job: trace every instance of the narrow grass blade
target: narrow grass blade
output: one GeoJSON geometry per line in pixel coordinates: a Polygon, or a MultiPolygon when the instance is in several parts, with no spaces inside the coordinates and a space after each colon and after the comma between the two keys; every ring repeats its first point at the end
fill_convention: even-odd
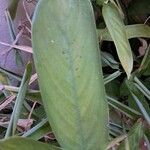
{"type": "Polygon", "coordinates": [[[21,81],[21,77],[18,75],[14,73],[4,69],[0,67],[0,72],[3,73],[9,77],[11,77],[19,81],[21,81]]]}
{"type": "MultiPolygon", "coordinates": [[[[6,10],[5,13],[8,26],[9,32],[10,34],[11,42],[15,42],[13,41],[17,38],[16,37],[15,31],[12,19],[8,10],[6,10]]],[[[16,60],[17,65],[22,65],[23,64],[20,52],[19,53],[18,49],[14,48],[16,59],[16,60]]]]}
{"type": "Polygon", "coordinates": [[[43,119],[42,121],[28,131],[24,134],[23,133],[22,137],[27,137],[31,138],[35,140],[38,140],[48,133],[52,131],[51,130],[50,126],[48,122],[48,119],[43,119]]]}
{"type": "Polygon", "coordinates": [[[9,0],[9,4],[8,9],[11,15],[12,19],[14,19],[16,15],[17,7],[20,0],[9,0]]]}
{"type": "Polygon", "coordinates": [[[132,94],[134,99],[136,102],[139,108],[145,119],[148,123],[150,126],[150,116],[145,109],[143,105],[137,97],[133,94],[132,94]]]}
{"type": "Polygon", "coordinates": [[[113,69],[117,69],[118,71],[119,67],[119,63],[116,61],[115,60],[111,54],[106,52],[101,52],[102,60],[102,65],[107,66],[109,66],[113,69]]]}
{"type": "Polygon", "coordinates": [[[135,122],[135,125],[131,128],[129,132],[126,140],[119,146],[118,150],[125,150],[125,147],[128,147],[129,150],[139,150],[140,141],[143,137],[144,136],[143,131],[143,124],[141,120],[138,120],[136,124],[135,122]]]}
{"type": "Polygon", "coordinates": [[[149,90],[145,87],[146,88],[142,88],[139,84],[135,83],[134,84],[139,90],[140,92],[141,90],[141,94],[142,92],[144,96],[147,97],[148,100],[150,100],[149,90]]]}
{"type": "Polygon", "coordinates": [[[123,134],[122,129],[122,128],[112,125],[112,123],[110,121],[109,127],[109,131],[110,135],[114,135],[112,136],[117,137],[123,134]]]}
{"type": "Polygon", "coordinates": [[[104,78],[104,84],[106,84],[110,82],[115,79],[121,75],[121,72],[119,71],[117,71],[108,76],[104,78]]]}
{"type": "Polygon", "coordinates": [[[28,64],[23,77],[20,87],[16,100],[16,101],[13,112],[14,112],[13,121],[13,127],[12,125],[13,134],[14,136],[16,128],[18,119],[19,119],[19,114],[20,116],[22,106],[27,90],[30,79],[31,78],[32,68],[31,64],[30,63],[28,64]]]}
{"type": "Polygon", "coordinates": [[[113,3],[109,2],[108,3],[103,5],[103,9],[102,10],[104,19],[107,27],[113,40],[115,44],[118,55],[118,56],[125,71],[129,79],[133,66],[133,58],[131,49],[126,33],[125,25],[124,24],[121,16],[117,7],[113,3]]]}
{"type": "Polygon", "coordinates": [[[30,63],[29,63],[26,68],[25,73],[24,71],[24,76],[23,76],[19,91],[17,96],[15,104],[11,117],[7,131],[5,137],[6,138],[10,136],[12,133],[14,136],[16,128],[18,119],[19,119],[20,114],[22,106],[26,93],[28,87],[28,83],[29,83],[32,71],[32,67],[30,63]]]}
{"type": "Polygon", "coordinates": [[[128,88],[129,92],[132,97],[133,102],[135,103],[134,107],[137,107],[133,109],[135,109],[139,111],[140,111],[139,107],[136,102],[135,102],[133,97],[132,94],[133,92],[134,94],[140,101],[147,112],[149,115],[150,113],[150,108],[148,103],[145,97],[141,91],[139,90],[135,84],[134,77],[131,77],[130,80],[126,80],[126,84],[128,88]]]}
{"type": "Polygon", "coordinates": [[[16,36],[14,27],[13,22],[11,18],[10,14],[8,10],[5,11],[6,20],[8,25],[8,29],[10,36],[12,42],[15,40],[16,36]]]}
{"type": "Polygon", "coordinates": [[[107,96],[108,101],[109,105],[118,110],[129,117],[133,119],[137,119],[137,118],[141,117],[141,114],[137,111],[125,105],[111,97],[107,96]]]}

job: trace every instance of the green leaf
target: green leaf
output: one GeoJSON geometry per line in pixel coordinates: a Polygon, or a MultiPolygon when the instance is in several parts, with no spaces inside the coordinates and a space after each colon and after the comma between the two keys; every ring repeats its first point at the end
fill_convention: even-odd
{"type": "Polygon", "coordinates": [[[111,54],[106,52],[101,52],[102,60],[102,65],[105,66],[109,66],[114,69],[117,69],[118,71],[119,67],[119,63],[116,61],[115,60],[111,54]]]}
{"type": "Polygon", "coordinates": [[[115,79],[122,74],[121,73],[120,71],[117,71],[104,78],[104,81],[105,85],[115,79]]]}
{"type": "Polygon", "coordinates": [[[104,19],[107,27],[113,40],[115,44],[118,55],[118,56],[125,71],[129,79],[133,66],[133,60],[131,48],[126,34],[125,26],[123,22],[122,18],[118,9],[113,3],[110,2],[104,5],[102,10],[104,19]]]}
{"type": "MultiPolygon", "coordinates": [[[[125,26],[126,34],[128,39],[142,37],[146,38],[150,38],[150,27],[148,25],[142,24],[135,24],[133,25],[127,25],[125,26]]],[[[101,37],[101,39],[105,41],[105,40],[107,41],[111,41],[113,40],[107,28],[105,29],[99,29],[97,30],[98,32],[99,37],[101,37]]]]}
{"type": "Polygon", "coordinates": [[[9,4],[8,9],[11,15],[12,19],[14,19],[15,18],[18,5],[18,4],[20,0],[9,0],[9,4]]]}
{"type": "Polygon", "coordinates": [[[139,108],[145,119],[148,123],[150,126],[150,116],[143,105],[138,98],[138,97],[135,96],[137,95],[132,94],[134,99],[135,99],[136,102],[139,108]]]}
{"type": "Polygon", "coordinates": [[[32,71],[32,66],[30,62],[29,65],[28,63],[25,71],[24,74],[19,90],[16,100],[15,105],[13,109],[13,110],[9,124],[5,137],[5,138],[9,137],[12,133],[14,136],[16,128],[18,119],[19,119],[19,116],[21,112],[21,110],[23,103],[27,90],[29,81],[30,81],[30,79],[32,71]]]}
{"type": "Polygon", "coordinates": [[[125,150],[127,146],[129,149],[130,150],[139,150],[139,147],[140,143],[139,143],[143,136],[143,124],[141,120],[138,120],[137,124],[136,122],[135,124],[130,130],[128,134],[128,136],[126,140],[119,146],[118,150],[125,150]]]}
{"type": "Polygon", "coordinates": [[[134,25],[129,25],[125,26],[126,32],[128,39],[140,37],[146,38],[150,38],[150,27],[148,25],[144,24],[132,24],[134,25]]]}
{"type": "Polygon", "coordinates": [[[0,150],[60,150],[61,148],[48,144],[45,144],[41,142],[35,141],[31,139],[18,137],[14,137],[3,141],[0,141],[0,150]]]}
{"type": "Polygon", "coordinates": [[[8,25],[8,29],[10,36],[11,42],[15,42],[14,41],[16,38],[15,30],[13,21],[12,20],[11,16],[8,10],[5,11],[6,20],[8,25]]]}
{"type": "Polygon", "coordinates": [[[58,141],[63,148],[69,150],[86,150],[90,149],[99,150],[104,150],[107,145],[108,135],[107,131],[108,115],[107,101],[106,100],[102,73],[100,59],[100,54],[98,44],[98,40],[96,32],[96,27],[94,21],[94,16],[91,3],[87,0],[78,1],[70,0],[41,0],[38,4],[35,14],[33,18],[32,39],[34,54],[35,65],[37,70],[42,98],[51,127],[58,141]]]}
{"type": "Polygon", "coordinates": [[[133,84],[143,93],[145,97],[147,97],[148,100],[150,100],[150,92],[144,84],[143,84],[135,75],[134,80],[136,83],[133,84]]]}
{"type": "Polygon", "coordinates": [[[136,104],[136,108],[137,107],[139,112],[139,109],[141,111],[137,103],[135,102],[137,101],[134,101],[133,93],[138,99],[139,99],[144,108],[150,116],[150,110],[149,105],[147,101],[141,91],[138,89],[133,80],[133,77],[131,77],[130,80],[126,80],[126,84],[132,97],[133,97],[132,102],[133,100],[136,104]]]}

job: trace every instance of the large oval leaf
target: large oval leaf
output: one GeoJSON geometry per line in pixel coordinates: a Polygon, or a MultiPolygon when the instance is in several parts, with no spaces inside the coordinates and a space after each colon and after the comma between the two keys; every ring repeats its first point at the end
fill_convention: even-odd
{"type": "Polygon", "coordinates": [[[109,2],[108,3],[103,5],[103,10],[102,8],[103,14],[103,16],[107,27],[113,40],[115,44],[118,55],[118,56],[125,71],[128,77],[129,77],[133,67],[133,60],[131,48],[130,46],[126,32],[125,26],[124,24],[121,16],[118,9],[113,3],[109,2]]]}
{"type": "Polygon", "coordinates": [[[66,150],[104,150],[107,143],[107,128],[108,114],[102,75],[101,65],[99,57],[99,51],[93,12],[91,4],[89,0],[41,0],[38,5],[33,20],[32,37],[35,63],[39,79],[39,83],[44,104],[50,124],[61,146],[66,150]]]}

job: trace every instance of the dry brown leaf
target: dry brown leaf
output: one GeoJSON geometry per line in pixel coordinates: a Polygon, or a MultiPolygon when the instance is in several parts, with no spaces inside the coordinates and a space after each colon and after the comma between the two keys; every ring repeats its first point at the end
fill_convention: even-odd
{"type": "Polygon", "coordinates": [[[12,45],[7,43],[1,42],[0,43],[0,44],[11,47],[12,48],[16,48],[22,51],[30,53],[33,53],[32,48],[33,47],[21,45],[12,45]]]}
{"type": "Polygon", "coordinates": [[[26,130],[30,129],[32,124],[33,124],[33,119],[19,119],[17,125],[18,126],[26,130]]]}
{"type": "Polygon", "coordinates": [[[15,97],[17,96],[13,95],[11,96],[7,98],[6,98],[2,104],[0,104],[0,112],[2,110],[15,99],[15,97]]]}
{"type": "Polygon", "coordinates": [[[30,80],[29,85],[31,85],[36,79],[37,81],[38,75],[37,77],[37,73],[36,73],[32,75],[30,80]]]}
{"type": "Polygon", "coordinates": [[[148,46],[147,41],[145,39],[139,38],[140,41],[142,46],[140,46],[138,50],[140,55],[139,57],[144,55],[148,46]]]}

